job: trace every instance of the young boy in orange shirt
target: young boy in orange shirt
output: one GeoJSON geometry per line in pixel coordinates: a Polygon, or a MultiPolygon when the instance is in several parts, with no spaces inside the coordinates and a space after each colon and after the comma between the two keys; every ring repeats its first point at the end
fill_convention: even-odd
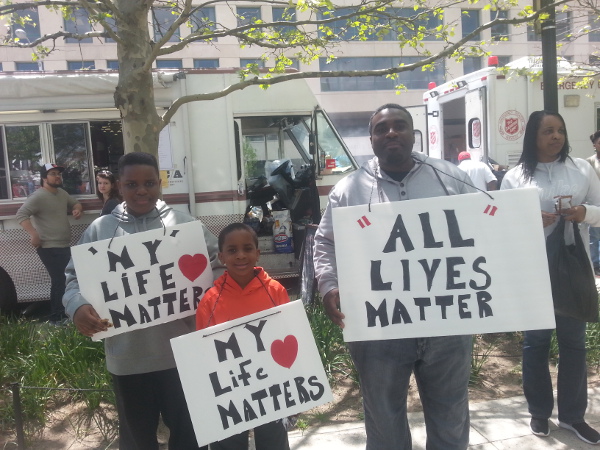
{"type": "MultiPolygon", "coordinates": [[[[196,315],[196,329],[198,330],[245,316],[287,303],[289,298],[285,289],[280,283],[273,279],[260,267],[255,266],[259,257],[258,238],[253,228],[241,223],[233,223],[224,228],[218,239],[219,259],[226,267],[226,272],[214,282],[214,286],[208,290],[199,305],[196,315]]],[[[256,450],[289,450],[287,432],[281,420],[277,420],[254,428],[256,450]]],[[[247,431],[210,444],[211,450],[248,450],[248,431],[247,431]]]]}

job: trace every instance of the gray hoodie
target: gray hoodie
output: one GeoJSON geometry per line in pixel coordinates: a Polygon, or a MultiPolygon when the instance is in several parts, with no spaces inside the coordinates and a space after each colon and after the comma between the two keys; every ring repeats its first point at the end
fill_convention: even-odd
{"type": "Polygon", "coordinates": [[[333,289],[338,288],[332,217],[332,208],[389,202],[477,192],[467,174],[449,162],[429,157],[421,153],[413,152],[412,157],[416,164],[401,182],[394,180],[380,170],[377,156],[370,160],[359,169],[336,184],[329,195],[329,202],[315,236],[314,257],[315,275],[318,281],[319,292],[323,296],[333,289]]]}
{"type": "MultiPolygon", "coordinates": [[[[109,372],[116,375],[124,375],[139,374],[170,369],[176,367],[169,339],[195,331],[195,316],[185,318],[104,339],[107,365],[109,372]]],[[[137,217],[127,213],[121,204],[115,207],[111,214],[99,217],[86,230],[78,244],[92,242],[194,221],[193,217],[185,213],[174,210],[159,199],[154,210],[144,215],[137,217]]],[[[81,295],[72,258],[66,269],[66,290],[62,300],[66,311],[71,320],[79,307],[88,303],[81,295]]],[[[213,270],[221,268],[218,261],[218,240],[203,226],[204,234],[213,270]]],[[[223,273],[215,270],[215,279],[223,273]]]]}

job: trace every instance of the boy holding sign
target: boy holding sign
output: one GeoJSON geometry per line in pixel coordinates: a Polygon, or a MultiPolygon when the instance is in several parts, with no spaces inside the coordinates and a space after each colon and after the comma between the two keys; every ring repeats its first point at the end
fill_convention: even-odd
{"type": "MultiPolygon", "coordinates": [[[[224,228],[218,237],[219,260],[226,266],[226,272],[214,282],[214,286],[206,292],[197,310],[196,317],[196,326],[199,330],[287,303],[289,299],[286,290],[280,283],[273,279],[260,267],[255,267],[260,254],[257,235],[250,226],[240,223],[233,223],[224,228]]],[[[287,433],[281,420],[258,426],[254,430],[257,450],[289,450],[287,433]]],[[[211,450],[248,450],[248,431],[247,431],[210,444],[211,450]]]]}
{"type": "MultiPolygon", "coordinates": [[[[194,331],[194,319],[192,315],[184,318],[105,338],[105,348],[108,370],[112,376],[119,418],[119,448],[123,450],[144,449],[159,449],[156,434],[160,415],[170,430],[169,449],[184,450],[198,449],[197,443],[170,345],[170,339],[194,331]]],[[[172,209],[159,199],[160,189],[159,167],[155,157],[147,153],[133,152],[122,156],[119,161],[119,186],[124,202],[116,207],[111,214],[96,219],[88,228],[80,240],[80,244],[93,242],[176,225],[194,221],[190,215],[172,209]]],[[[67,313],[81,333],[90,337],[99,332],[106,331],[110,325],[106,319],[100,317],[92,305],[82,296],[74,264],[72,258],[66,270],[66,280],[67,286],[63,301],[67,313]]],[[[203,227],[204,234],[212,268],[218,266],[216,238],[203,227]]]]}

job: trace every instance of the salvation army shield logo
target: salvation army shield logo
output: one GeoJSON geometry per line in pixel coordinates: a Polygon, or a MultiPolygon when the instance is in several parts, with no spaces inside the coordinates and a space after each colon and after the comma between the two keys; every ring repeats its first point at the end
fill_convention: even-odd
{"type": "Polygon", "coordinates": [[[505,140],[512,141],[517,140],[523,136],[525,129],[525,118],[521,113],[515,110],[509,110],[502,114],[499,119],[499,133],[505,140]]]}

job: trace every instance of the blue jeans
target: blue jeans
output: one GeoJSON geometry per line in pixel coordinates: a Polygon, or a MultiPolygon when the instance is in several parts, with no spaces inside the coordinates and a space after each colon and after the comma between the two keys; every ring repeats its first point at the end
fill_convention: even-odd
{"type": "Polygon", "coordinates": [[[468,384],[470,373],[472,336],[449,336],[443,337],[351,342],[347,345],[359,373],[365,413],[365,424],[367,436],[367,450],[412,450],[412,442],[407,416],[407,396],[411,372],[415,374],[425,419],[428,450],[465,450],[468,446],[469,434],[468,384]]]}
{"type": "MultiPolygon", "coordinates": [[[[557,395],[558,417],[559,421],[570,424],[582,422],[587,406],[587,378],[586,355],[586,323],[576,319],[562,316],[556,316],[556,332],[559,349],[559,358],[557,388],[557,395]]],[[[530,414],[533,418],[547,419],[551,417],[554,404],[553,391],[549,368],[549,351],[552,334],[551,330],[542,330],[526,331],[523,350],[523,387],[530,414]]]]}
{"type": "Polygon", "coordinates": [[[64,294],[66,281],[65,273],[65,269],[71,258],[70,247],[58,248],[41,248],[37,248],[37,253],[49,274],[51,281],[50,299],[51,313],[50,320],[60,320],[66,317],[64,307],[62,303],[62,298],[64,294]]]}
{"type": "Polygon", "coordinates": [[[600,227],[590,227],[589,231],[590,233],[590,255],[594,268],[600,268],[600,253],[599,249],[600,243],[600,227]]]}

